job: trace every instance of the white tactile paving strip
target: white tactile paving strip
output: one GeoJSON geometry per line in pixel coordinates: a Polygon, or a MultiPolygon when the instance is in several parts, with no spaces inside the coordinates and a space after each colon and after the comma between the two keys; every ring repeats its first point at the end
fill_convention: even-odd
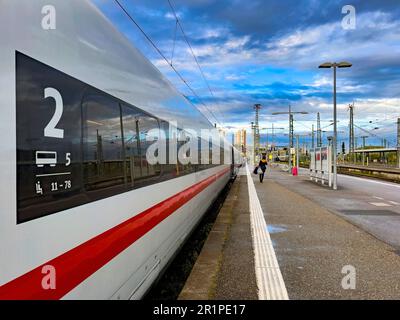
{"type": "Polygon", "coordinates": [[[285,284],[278,263],[264,216],[248,166],[246,166],[247,179],[248,183],[250,214],[254,254],[255,256],[255,268],[258,290],[259,290],[258,295],[260,300],[287,300],[289,299],[285,284]]]}
{"type": "Polygon", "coordinates": [[[243,166],[239,169],[238,174],[238,175],[243,176],[247,175],[246,167],[243,166]]]}
{"type": "Polygon", "coordinates": [[[393,205],[389,204],[382,202],[369,202],[369,204],[379,207],[390,207],[393,205]]]}

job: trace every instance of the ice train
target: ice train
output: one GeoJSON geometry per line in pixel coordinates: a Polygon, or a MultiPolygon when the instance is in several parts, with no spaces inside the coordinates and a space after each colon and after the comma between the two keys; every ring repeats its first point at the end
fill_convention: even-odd
{"type": "MultiPolygon", "coordinates": [[[[147,132],[156,129],[168,129],[173,121],[179,130],[186,128],[197,130],[213,127],[208,120],[181,95],[163,76],[108,20],[92,2],[84,0],[51,0],[51,7],[48,0],[0,1],[0,104],[1,108],[0,127],[2,139],[0,157],[1,191],[0,215],[0,299],[140,299],[152,285],[235,172],[241,160],[238,152],[226,140],[220,153],[222,162],[218,165],[169,163],[152,165],[146,160],[147,132]],[[229,164],[224,157],[228,154],[233,155],[229,164]],[[55,14],[55,22],[45,20],[55,14]]],[[[211,143],[199,144],[200,154],[203,146],[212,147],[211,143]]]]}

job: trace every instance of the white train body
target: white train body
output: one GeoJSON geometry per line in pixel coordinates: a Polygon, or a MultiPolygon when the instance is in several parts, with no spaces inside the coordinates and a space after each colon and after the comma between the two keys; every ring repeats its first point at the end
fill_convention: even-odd
{"type": "MultiPolygon", "coordinates": [[[[209,122],[178,93],[156,68],[121,35],[92,3],[82,0],[54,0],[50,2],[57,12],[56,29],[42,29],[43,8],[49,4],[47,0],[14,0],[0,2],[0,105],[1,109],[0,128],[2,139],[0,157],[1,191],[0,214],[0,299],[138,299],[142,297],[182,244],[233,174],[235,163],[210,166],[149,166],[142,157],[142,138],[147,126],[164,126],[174,120],[178,127],[198,130],[212,127],[209,122]]],[[[239,160],[236,150],[225,143],[225,152],[233,152],[236,164],[239,160]]]]}

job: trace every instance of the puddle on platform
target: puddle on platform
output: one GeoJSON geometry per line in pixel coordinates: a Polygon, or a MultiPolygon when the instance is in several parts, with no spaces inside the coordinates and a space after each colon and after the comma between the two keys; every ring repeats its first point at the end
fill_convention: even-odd
{"type": "Polygon", "coordinates": [[[269,225],[268,224],[267,229],[270,234],[273,234],[287,231],[287,228],[283,227],[284,226],[274,225],[269,225]]]}

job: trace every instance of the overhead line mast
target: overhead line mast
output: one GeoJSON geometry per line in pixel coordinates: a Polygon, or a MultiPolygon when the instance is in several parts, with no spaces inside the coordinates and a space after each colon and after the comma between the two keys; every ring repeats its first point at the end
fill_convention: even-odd
{"type": "Polygon", "coordinates": [[[255,141],[254,142],[254,161],[256,160],[256,156],[258,155],[260,147],[260,141],[259,122],[259,110],[262,108],[260,104],[255,104],[254,107],[255,112],[254,137],[255,141]]]}
{"type": "Polygon", "coordinates": [[[320,117],[320,113],[318,111],[317,116],[317,147],[322,147],[322,133],[320,117]]]}

